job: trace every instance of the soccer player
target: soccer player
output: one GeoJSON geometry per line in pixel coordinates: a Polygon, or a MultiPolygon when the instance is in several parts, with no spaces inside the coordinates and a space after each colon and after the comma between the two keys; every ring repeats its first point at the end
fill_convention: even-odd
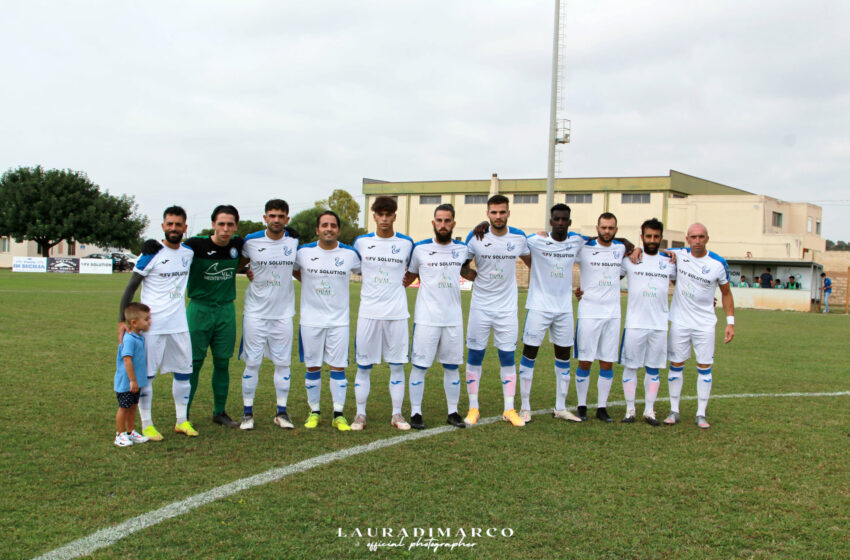
{"type": "Polygon", "coordinates": [[[579,304],[576,328],[576,346],[575,355],[579,362],[576,372],[576,389],[578,400],[578,416],[583,421],[587,419],[586,403],[591,364],[598,359],[600,368],[597,386],[598,402],[596,417],[605,422],[613,421],[607,413],[607,401],[613,381],[612,363],[617,359],[620,322],[620,272],[622,260],[626,251],[625,245],[614,238],[617,231],[617,219],[612,213],[606,212],[599,216],[597,224],[597,238],[588,242],[578,256],[580,271],[580,286],[576,291],[582,294],[579,304]]]}
{"type": "Polygon", "coordinates": [[[717,321],[714,299],[716,285],[720,289],[727,322],[724,343],[730,343],[734,337],[734,303],[729,281],[728,265],[723,258],[707,249],[709,237],[706,227],[698,222],[688,228],[685,238],[690,248],[676,250],[676,285],[670,311],[669,355],[670,365],[668,376],[671,410],[664,423],[670,425],[679,423],[679,404],[683,381],[684,362],[691,356],[691,345],[696,359],[698,376],[697,385],[698,407],[696,417],[696,425],[706,430],[710,426],[706,419],[706,411],[712,384],[712,370],[715,342],[715,326],[717,321]]]}
{"type": "Polygon", "coordinates": [[[124,316],[124,309],[132,300],[137,289],[141,285],[141,302],[151,308],[151,329],[144,333],[147,371],[135,373],[146,376],[146,385],[140,390],[139,407],[142,424],[142,433],[152,441],[161,441],[163,437],[153,424],[152,417],[153,380],[157,373],[173,373],[172,390],[176,415],[175,432],[193,436],[199,435],[188,419],[188,402],[191,389],[190,376],[192,369],[192,348],[186,316],[185,296],[190,267],[193,259],[193,251],[180,244],[187,229],[185,210],[178,206],[171,206],[164,211],[162,226],[164,238],[157,253],[140,256],[121,299],[119,313],[119,343],[128,329],[124,316]]]}
{"type": "Polygon", "coordinates": [[[470,407],[465,420],[466,424],[475,424],[480,417],[478,393],[483,361],[491,330],[494,332],[494,343],[498,351],[504,402],[503,420],[509,422],[514,426],[524,426],[525,422],[519,416],[514,407],[517,374],[514,355],[518,338],[516,261],[519,256],[529,254],[526,236],[521,230],[507,226],[510,214],[508,197],[498,194],[491,197],[486,204],[490,230],[479,240],[472,231],[467,238],[469,257],[475,259],[476,269],[468,271],[468,278],[474,281],[467,328],[467,339],[468,355],[466,367],[466,381],[470,407]]]}
{"type": "Polygon", "coordinates": [[[246,364],[242,379],[243,403],[244,408],[240,428],[246,430],[254,428],[253,404],[258,382],[259,370],[264,356],[270,358],[274,365],[274,383],[278,408],[273,422],[281,428],[291,429],[295,427],[286,411],[291,375],[290,368],[293,333],[292,318],[295,314],[294,295],[292,276],[298,241],[287,232],[285,228],[289,221],[289,207],[286,201],[279,199],[271,199],[265,205],[264,218],[266,229],[246,236],[242,251],[242,259],[249,259],[253,277],[245,296],[242,341],[240,356],[246,364]]]}
{"type": "Polygon", "coordinates": [[[349,431],[351,427],[343,415],[347,389],[345,370],[348,364],[349,324],[349,285],[351,272],[360,273],[362,260],[352,247],[338,242],[340,223],[338,215],[332,211],[328,210],[318,215],[316,231],[319,241],[300,246],[297,251],[294,274],[302,283],[301,295],[299,348],[301,359],[306,366],[305,383],[307,398],[311,411],[305,424],[305,428],[315,428],[320,420],[321,368],[323,363],[327,363],[330,370],[330,387],[334,410],[332,426],[340,431],[349,431]]]}
{"type": "Polygon", "coordinates": [[[378,196],[371,207],[376,224],[376,232],[358,237],[353,244],[354,250],[361,256],[362,286],[355,341],[355,355],[357,366],[355,381],[355,392],[357,412],[351,426],[351,430],[362,430],[366,423],[366,407],[370,389],[370,374],[374,364],[381,364],[382,358],[388,362],[390,370],[389,390],[392,403],[391,425],[401,430],[409,430],[411,426],[402,417],[405,378],[404,365],[409,361],[408,352],[409,341],[407,296],[403,284],[406,267],[413,249],[413,242],[411,238],[395,232],[393,226],[397,216],[397,201],[390,196],[378,196]]]}
{"type": "Polygon", "coordinates": [[[529,288],[526,303],[527,312],[522,338],[524,345],[519,369],[521,400],[520,418],[527,423],[531,421],[530,393],[532,384],[535,360],[547,330],[555,351],[555,367],[556,395],[553,416],[563,420],[578,422],[582,421],[565,407],[570,381],[570,356],[574,337],[572,304],[571,300],[573,263],[587,241],[583,236],[569,231],[571,210],[566,204],[556,204],[550,210],[550,222],[551,230],[548,236],[534,234],[528,237],[529,256],[520,257],[530,268],[529,288]]]}
{"type": "Polygon", "coordinates": [[[213,358],[212,387],[214,399],[214,405],[212,421],[217,424],[233,428],[239,425],[225,411],[229,387],[229,361],[234,351],[236,332],[236,321],[234,301],[236,296],[235,279],[244,240],[235,235],[238,226],[239,216],[237,209],[230,205],[218,205],[211,214],[213,235],[190,237],[185,243],[194,253],[188,284],[188,296],[190,300],[187,311],[193,358],[192,362],[191,389],[189,400],[190,406],[197,388],[199,375],[209,347],[213,358]]]}
{"type": "Polygon", "coordinates": [[[637,369],[645,367],[644,385],[645,393],[644,421],[653,426],[661,425],[655,416],[654,405],[660,384],[659,369],[666,367],[667,352],[668,294],[670,282],[676,280],[676,267],[668,256],[659,252],[663,234],[663,224],[654,218],[644,222],[641,226],[642,256],[637,265],[628,258],[622,260],[622,272],[628,278],[628,300],[626,318],[620,350],[619,363],[624,366],[623,387],[627,410],[622,422],[635,423],[635,406],[637,369]]]}
{"type": "Polygon", "coordinates": [[[457,410],[460,394],[459,366],[463,358],[463,321],[460,290],[460,275],[468,273],[468,250],[466,245],[453,239],[452,235],[455,224],[455,211],[451,204],[442,204],[435,209],[432,225],[434,229],[434,237],[415,244],[405,279],[405,285],[409,285],[418,276],[420,280],[415,309],[412,351],[412,368],[410,378],[411,426],[417,429],[425,429],[421,408],[426,373],[436,358],[443,366],[445,392],[448,411],[447,423],[459,428],[467,427],[457,410]]]}

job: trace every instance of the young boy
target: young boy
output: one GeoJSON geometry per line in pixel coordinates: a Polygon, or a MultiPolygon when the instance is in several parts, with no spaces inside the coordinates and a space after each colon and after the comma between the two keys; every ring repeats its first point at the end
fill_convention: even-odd
{"type": "Polygon", "coordinates": [[[123,338],[123,342],[119,346],[116,361],[116,370],[114,380],[114,387],[119,405],[116,417],[116,432],[114,444],[120,447],[125,447],[146,442],[148,438],[135,431],[135,415],[139,399],[140,389],[148,384],[144,338],[140,335],[151,327],[150,308],[145,304],[134,302],[125,306],[124,319],[130,330],[123,338]]]}

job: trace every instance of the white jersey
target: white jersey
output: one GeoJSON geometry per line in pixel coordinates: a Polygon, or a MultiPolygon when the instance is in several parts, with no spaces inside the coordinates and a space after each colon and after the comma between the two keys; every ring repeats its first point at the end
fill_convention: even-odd
{"type": "Polygon", "coordinates": [[[535,234],[528,237],[528,245],[532,258],[528,293],[526,308],[540,311],[572,314],[572,276],[573,264],[587,241],[584,237],[570,231],[565,241],[557,241],[549,237],[542,237],[535,234]]]}
{"type": "Polygon", "coordinates": [[[578,259],[580,267],[580,285],[583,295],[578,306],[578,318],[590,318],[605,319],[621,317],[620,300],[620,279],[621,265],[625,250],[624,244],[614,240],[608,247],[597,244],[598,240],[594,239],[588,242],[579,254],[578,259]]]}
{"type": "Polygon", "coordinates": [[[333,250],[323,250],[316,242],[300,246],[297,251],[294,269],[301,271],[300,325],[324,328],[349,325],[349,289],[351,272],[360,273],[361,262],[358,253],[350,246],[340,243],[333,250]]]}
{"type": "Polygon", "coordinates": [[[188,328],[185,303],[185,297],[189,271],[194,255],[192,250],[182,244],[177,250],[164,246],[154,255],[143,255],[138,258],[134,271],[144,277],[142,284],[140,301],[151,308],[151,327],[148,332],[152,334],[165,334],[187,332],[188,328]]]}
{"type": "Polygon", "coordinates": [[[454,240],[444,246],[429,239],[417,243],[414,247],[408,267],[408,271],[419,275],[420,283],[416,301],[414,319],[415,324],[434,326],[463,326],[463,320],[460,290],[460,270],[469,258],[467,245],[454,240]]]}
{"type": "Polygon", "coordinates": [[[628,301],[625,328],[636,329],[667,330],[668,314],[668,293],[670,280],[676,280],[676,266],[671,262],[669,257],[662,254],[650,255],[644,252],[640,264],[634,265],[629,258],[624,258],[622,262],[622,271],[628,279],[628,301]]]}
{"type": "Polygon", "coordinates": [[[293,317],[295,313],[293,280],[292,275],[298,242],[285,231],[283,238],[276,240],[270,239],[265,230],[246,235],[242,251],[243,256],[250,259],[250,266],[254,276],[246,291],[243,315],[266,319],[285,319],[293,317]]]}
{"type": "Polygon", "coordinates": [[[474,257],[477,275],[474,281],[470,307],[496,312],[508,312],[517,310],[516,260],[519,256],[529,254],[527,239],[524,233],[519,229],[510,227],[505,235],[497,236],[489,230],[481,241],[475,238],[472,231],[467,238],[470,259],[474,257]]]}
{"type": "Polygon", "coordinates": [[[677,250],[677,269],[676,284],[670,312],[671,322],[696,330],[713,330],[717,321],[714,300],[717,286],[729,283],[728,265],[725,260],[711,251],[701,258],[693,257],[689,248],[677,250]]]}
{"type": "Polygon", "coordinates": [[[407,299],[403,279],[413,248],[412,238],[397,233],[388,238],[382,238],[372,233],[360,237],[353,242],[353,247],[360,256],[362,263],[362,279],[361,298],[358,316],[371,319],[392,320],[405,319],[409,317],[407,299]]]}

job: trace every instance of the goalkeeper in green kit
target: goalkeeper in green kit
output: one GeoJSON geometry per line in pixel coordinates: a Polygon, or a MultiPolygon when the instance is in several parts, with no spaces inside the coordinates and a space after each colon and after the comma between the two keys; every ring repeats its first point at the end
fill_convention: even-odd
{"type": "MultiPolygon", "coordinates": [[[[237,330],[234,301],[236,296],[235,279],[242,251],[243,239],[235,236],[239,220],[238,210],[230,205],[218,205],[211,215],[213,234],[209,236],[189,238],[182,243],[192,250],[194,255],[189,274],[187,294],[190,300],[186,311],[192,347],[193,364],[190,378],[191,390],[189,397],[190,406],[198,385],[199,375],[209,347],[213,357],[212,387],[214,399],[213,423],[233,428],[239,425],[228,416],[225,410],[229,387],[229,361],[233,354],[237,330]]],[[[149,240],[145,244],[143,252],[147,254],[158,251],[158,242],[149,240]]]]}

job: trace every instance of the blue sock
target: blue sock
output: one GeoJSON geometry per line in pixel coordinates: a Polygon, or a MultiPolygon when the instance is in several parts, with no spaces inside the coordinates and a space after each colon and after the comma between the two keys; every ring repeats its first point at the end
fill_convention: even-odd
{"type": "Polygon", "coordinates": [[[244,406],[243,409],[243,415],[253,415],[253,407],[251,406],[244,406]]]}
{"type": "Polygon", "coordinates": [[[277,414],[283,414],[287,412],[287,407],[285,406],[277,406],[277,414]]]}

